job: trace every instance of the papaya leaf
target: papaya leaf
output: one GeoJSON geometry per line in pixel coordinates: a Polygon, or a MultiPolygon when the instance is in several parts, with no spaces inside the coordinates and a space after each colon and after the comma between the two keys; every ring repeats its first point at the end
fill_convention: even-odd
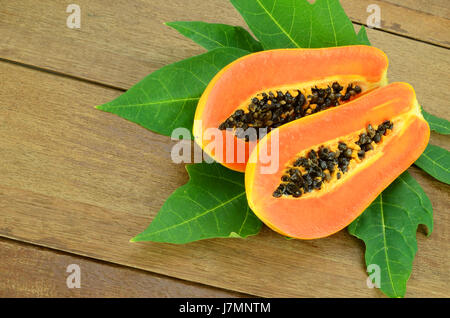
{"type": "Polygon", "coordinates": [[[228,169],[217,163],[210,164],[202,163],[185,166],[191,179],[188,183],[175,190],[162,207],[155,218],[146,230],[132,239],[133,242],[144,241],[162,242],[182,244],[198,240],[211,238],[244,237],[257,234],[262,224],[249,208],[246,198],[243,174],[228,169]]]}
{"type": "Polygon", "coordinates": [[[253,33],[261,42],[265,50],[266,49],[289,48],[308,47],[311,37],[311,22],[312,6],[305,0],[294,1],[290,0],[257,0],[253,1],[241,0],[231,0],[232,4],[240,13],[253,33]]]}
{"type": "Polygon", "coordinates": [[[357,35],[358,40],[360,44],[366,45],[370,46],[371,44],[368,38],[365,26],[363,25],[362,25],[357,35]]]}
{"type": "Polygon", "coordinates": [[[430,129],[440,134],[446,135],[450,134],[450,122],[445,119],[435,116],[427,112],[422,108],[422,113],[425,119],[429,124],[430,125],[430,129]]]}
{"type": "Polygon", "coordinates": [[[428,144],[425,150],[419,158],[414,164],[423,170],[436,179],[444,183],[450,184],[450,152],[440,147],[430,144],[428,144]]]}
{"type": "Polygon", "coordinates": [[[339,1],[340,0],[316,0],[312,6],[313,10],[312,19],[312,32],[310,46],[314,48],[339,46],[360,44],[360,43],[355,32],[355,30],[351,21],[346,14],[339,1]]]}
{"type": "Polygon", "coordinates": [[[230,0],[233,5],[243,17],[247,24],[255,35],[261,42],[265,49],[288,48],[312,48],[360,44],[356,35],[353,25],[340,4],[339,0],[316,0],[314,4],[310,4],[307,0],[257,0],[253,1],[243,0],[230,0]]]}
{"type": "Polygon", "coordinates": [[[364,241],[366,246],[365,259],[367,266],[374,264],[380,267],[380,290],[390,297],[404,297],[406,290],[406,285],[411,273],[413,260],[417,251],[416,233],[419,223],[428,226],[428,236],[433,230],[433,211],[430,201],[420,186],[408,172],[404,172],[381,194],[377,198],[348,228],[349,233],[364,241]]]}
{"type": "Polygon", "coordinates": [[[174,128],[183,127],[191,130],[197,103],[201,95],[214,75],[225,66],[236,59],[250,52],[235,48],[218,48],[206,53],[165,66],[147,76],[123,94],[114,100],[96,107],[107,112],[113,113],[155,132],[165,135],[170,136],[174,128]]]}
{"type": "Polygon", "coordinates": [[[206,49],[211,50],[218,48],[229,47],[234,47],[253,52],[261,51],[263,49],[261,44],[251,36],[249,32],[240,26],[233,26],[224,24],[210,23],[195,21],[175,21],[166,23],[165,24],[173,28],[183,35],[189,38],[206,49]]]}

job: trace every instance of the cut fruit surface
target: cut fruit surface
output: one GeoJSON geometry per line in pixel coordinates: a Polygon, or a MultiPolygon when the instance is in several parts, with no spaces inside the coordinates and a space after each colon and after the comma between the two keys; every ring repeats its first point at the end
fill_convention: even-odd
{"type": "Polygon", "coordinates": [[[366,209],[371,202],[396,178],[414,162],[425,149],[429,139],[429,128],[421,113],[413,88],[407,83],[393,83],[370,92],[348,103],[343,107],[332,108],[308,117],[293,121],[280,127],[260,140],[250,157],[245,172],[245,183],[248,202],[254,213],[268,226],[278,232],[289,237],[305,239],[321,238],[333,234],[349,224],[366,209]],[[274,173],[268,174],[263,173],[266,166],[260,159],[265,154],[272,158],[278,155],[278,164],[274,173]],[[271,145],[277,134],[279,143],[278,148],[271,145]]]}
{"type": "Polygon", "coordinates": [[[259,129],[267,129],[268,132],[289,122],[330,108],[337,107],[387,83],[386,77],[388,62],[386,55],[381,51],[373,47],[360,45],[354,46],[314,49],[283,49],[258,52],[243,57],[233,62],[220,71],[210,82],[199,101],[196,111],[193,131],[195,140],[208,155],[231,169],[243,172],[250,153],[259,138],[264,135],[264,130],[259,133],[259,129]],[[256,136],[252,142],[252,136],[256,136]]]}

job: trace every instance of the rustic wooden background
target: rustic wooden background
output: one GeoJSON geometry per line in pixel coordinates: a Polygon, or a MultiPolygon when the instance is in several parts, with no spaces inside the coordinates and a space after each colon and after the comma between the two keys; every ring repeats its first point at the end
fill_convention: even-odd
{"type": "MultiPolygon", "coordinates": [[[[243,20],[226,0],[135,0],[131,1],[77,0],[82,12],[81,29],[69,29],[66,25],[66,6],[73,2],[48,0],[0,1],[0,237],[0,297],[106,296],[111,297],[243,297],[250,295],[269,297],[383,297],[379,290],[367,288],[362,242],[342,231],[326,239],[310,241],[287,240],[264,227],[260,235],[245,239],[214,239],[181,246],[151,243],[129,243],[129,239],[147,226],[171,192],[188,180],[184,167],[169,162],[170,138],[153,133],[113,115],[95,110],[93,106],[111,100],[149,73],[169,63],[201,53],[202,49],[162,23],[175,20],[199,20],[244,25],[243,20]],[[80,264],[82,272],[82,289],[66,288],[66,267],[71,263],[80,264]]],[[[428,112],[449,119],[450,21],[450,3],[446,0],[343,0],[342,4],[357,28],[366,22],[368,4],[377,4],[381,7],[382,22],[381,29],[367,31],[372,44],[386,51],[390,61],[389,80],[409,82],[415,87],[419,100],[428,112]]],[[[449,238],[450,187],[436,181],[413,166],[410,171],[425,189],[434,206],[435,230],[431,237],[426,239],[422,228],[417,235],[419,248],[407,292],[408,297],[450,297],[449,238]]],[[[449,138],[432,133],[432,142],[449,150],[449,138]]]]}

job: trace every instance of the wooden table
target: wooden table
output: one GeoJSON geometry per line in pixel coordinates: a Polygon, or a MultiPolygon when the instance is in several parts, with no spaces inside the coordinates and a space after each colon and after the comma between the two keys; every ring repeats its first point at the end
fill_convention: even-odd
{"type": "MultiPolygon", "coordinates": [[[[77,0],[82,12],[81,29],[69,29],[66,25],[68,1],[23,1],[2,1],[0,11],[0,253],[0,296],[52,296],[241,297],[248,295],[274,297],[382,297],[381,291],[367,288],[362,242],[342,231],[326,239],[310,241],[287,240],[264,227],[260,235],[245,239],[214,239],[183,245],[148,243],[129,243],[129,239],[148,225],[172,191],[187,181],[184,167],[168,161],[171,144],[168,137],[158,135],[113,115],[95,110],[93,106],[112,100],[147,74],[169,63],[200,53],[204,50],[162,24],[167,20],[199,20],[244,25],[243,20],[228,2],[223,0],[137,0],[131,1],[77,0]],[[66,285],[66,267],[70,264],[79,264],[82,272],[82,289],[68,289],[66,285]]],[[[368,4],[377,4],[381,7],[382,21],[381,29],[367,31],[372,43],[386,52],[390,59],[389,80],[409,82],[415,87],[419,100],[428,112],[449,119],[450,21],[450,7],[447,0],[344,0],[343,6],[356,25],[366,22],[368,4]]],[[[435,180],[413,166],[410,171],[428,193],[434,207],[435,230],[430,238],[425,238],[421,229],[417,235],[419,248],[407,292],[408,297],[450,297],[449,249],[450,219],[449,187],[435,180]]],[[[432,143],[449,149],[448,138],[432,133],[432,143]]]]}

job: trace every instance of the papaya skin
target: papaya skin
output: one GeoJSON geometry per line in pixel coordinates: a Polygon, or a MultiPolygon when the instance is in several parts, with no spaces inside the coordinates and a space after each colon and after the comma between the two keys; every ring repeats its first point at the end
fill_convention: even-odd
{"type": "Polygon", "coordinates": [[[251,154],[245,173],[245,184],[248,203],[253,212],[269,227],[282,235],[300,239],[315,239],[329,236],[343,229],[361,214],[381,192],[416,160],[426,148],[430,134],[429,126],[422,116],[413,88],[407,83],[393,83],[369,93],[348,103],[345,107],[329,109],[311,116],[293,121],[278,128],[279,138],[279,168],[275,174],[263,174],[259,172],[262,164],[258,161],[259,153],[266,151],[271,140],[271,133],[262,138],[251,154]],[[370,123],[378,125],[385,120],[391,120],[394,124],[394,129],[361,161],[354,164],[339,180],[335,180],[320,190],[305,194],[299,198],[287,197],[273,198],[272,193],[278,185],[286,165],[300,153],[349,136],[357,136],[360,131],[370,123]]]}
{"type": "Polygon", "coordinates": [[[196,110],[193,131],[195,142],[211,157],[225,166],[233,170],[244,172],[249,155],[256,144],[247,142],[237,138],[229,132],[218,129],[219,125],[237,109],[246,109],[251,98],[262,92],[281,90],[300,89],[309,89],[316,85],[320,87],[337,81],[342,85],[349,83],[356,83],[362,88],[364,93],[387,84],[387,75],[388,61],[387,56],[380,50],[371,46],[359,45],[329,48],[309,49],[281,49],[264,51],[250,54],[234,61],[218,72],[208,85],[201,97],[196,110]],[[234,155],[227,159],[227,149],[226,142],[221,149],[211,149],[207,147],[210,142],[203,134],[207,128],[217,129],[216,134],[225,142],[227,134],[233,143],[227,145],[232,148],[234,155]],[[245,158],[239,162],[236,153],[241,146],[246,149],[245,158]]]}

